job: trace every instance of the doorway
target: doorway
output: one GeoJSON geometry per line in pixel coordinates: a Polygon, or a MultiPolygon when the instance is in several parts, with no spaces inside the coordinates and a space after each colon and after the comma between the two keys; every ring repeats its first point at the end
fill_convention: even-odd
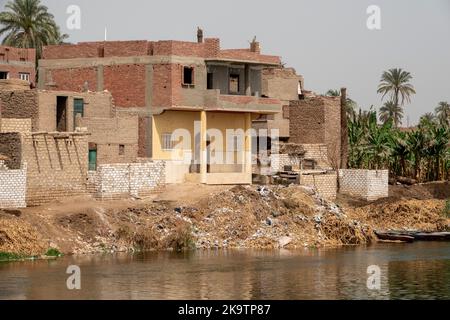
{"type": "Polygon", "coordinates": [[[67,130],[67,102],[68,98],[63,96],[58,96],[57,98],[56,113],[56,130],[59,132],[66,132],[67,130]]]}

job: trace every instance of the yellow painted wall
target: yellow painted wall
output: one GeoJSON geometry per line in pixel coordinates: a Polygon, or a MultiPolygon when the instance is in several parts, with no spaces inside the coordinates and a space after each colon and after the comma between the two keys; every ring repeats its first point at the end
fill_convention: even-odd
{"type": "MultiPolygon", "coordinates": [[[[194,145],[195,141],[194,132],[194,121],[200,121],[200,112],[194,111],[177,111],[166,111],[160,115],[153,116],[153,127],[152,131],[153,149],[153,158],[163,160],[181,160],[183,157],[183,153],[180,149],[175,153],[176,158],[172,158],[173,152],[171,151],[162,150],[162,134],[167,133],[171,133],[175,130],[181,128],[188,130],[191,136],[191,151],[194,152],[194,145]]],[[[220,152],[226,150],[226,129],[240,129],[245,130],[245,113],[219,112],[207,112],[207,129],[216,129],[222,132],[223,138],[223,146],[215,144],[215,150],[220,152]]]]}

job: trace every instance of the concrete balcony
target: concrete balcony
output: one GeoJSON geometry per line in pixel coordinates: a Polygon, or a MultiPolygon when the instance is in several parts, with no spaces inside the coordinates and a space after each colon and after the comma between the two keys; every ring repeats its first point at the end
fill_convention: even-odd
{"type": "Polygon", "coordinates": [[[207,111],[217,111],[240,112],[247,112],[263,114],[275,114],[281,112],[282,108],[282,104],[280,100],[276,99],[242,95],[226,95],[220,94],[220,90],[215,89],[205,90],[193,90],[185,89],[182,93],[182,103],[177,106],[173,106],[171,109],[177,108],[184,109],[203,109],[207,111]]]}

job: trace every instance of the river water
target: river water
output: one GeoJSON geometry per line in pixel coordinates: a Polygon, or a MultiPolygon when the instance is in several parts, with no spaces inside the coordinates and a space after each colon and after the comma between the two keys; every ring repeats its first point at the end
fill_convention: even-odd
{"type": "Polygon", "coordinates": [[[411,244],[382,244],[365,247],[361,246],[335,249],[318,249],[261,251],[253,250],[207,251],[178,253],[168,252],[133,254],[99,255],[60,258],[56,260],[47,260],[0,263],[0,299],[450,299],[450,243],[430,242],[418,242],[411,244]],[[70,275],[65,272],[70,264],[80,266],[81,290],[68,290],[66,280],[70,275]],[[372,289],[367,287],[368,266],[379,266],[380,280],[369,281],[372,289]]]}

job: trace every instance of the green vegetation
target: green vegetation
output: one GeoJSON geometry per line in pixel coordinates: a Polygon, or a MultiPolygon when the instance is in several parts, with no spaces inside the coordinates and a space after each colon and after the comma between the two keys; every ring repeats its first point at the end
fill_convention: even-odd
{"type": "Polygon", "coordinates": [[[389,169],[391,177],[403,177],[422,182],[450,179],[450,105],[443,101],[435,108],[435,113],[426,113],[421,119],[417,127],[403,129],[399,128],[403,114],[402,105],[410,101],[411,95],[415,93],[414,87],[409,83],[412,79],[411,74],[401,69],[391,69],[383,74],[377,91],[384,96],[389,95],[390,99],[380,109],[379,117],[381,125],[378,121],[378,116],[373,107],[368,111],[359,111],[348,115],[349,153],[348,164],[349,168],[372,169],[389,169]]]}
{"type": "Polygon", "coordinates": [[[45,256],[50,257],[59,257],[63,255],[58,249],[54,248],[49,248],[45,254],[45,256]]]}
{"type": "Polygon", "coordinates": [[[450,198],[446,200],[446,202],[443,214],[444,214],[445,217],[450,218],[450,198]]]}
{"type": "Polygon", "coordinates": [[[48,8],[40,3],[40,0],[12,0],[5,4],[5,11],[0,13],[0,36],[4,35],[3,44],[4,45],[22,48],[35,48],[37,53],[37,57],[40,58],[42,53],[42,47],[46,45],[59,44],[63,42],[68,36],[65,34],[61,34],[60,29],[57,25],[52,14],[48,12],[48,8]]]}
{"type": "Polygon", "coordinates": [[[6,252],[0,252],[0,262],[3,261],[10,261],[19,260],[24,258],[24,256],[18,254],[6,252]]]}

